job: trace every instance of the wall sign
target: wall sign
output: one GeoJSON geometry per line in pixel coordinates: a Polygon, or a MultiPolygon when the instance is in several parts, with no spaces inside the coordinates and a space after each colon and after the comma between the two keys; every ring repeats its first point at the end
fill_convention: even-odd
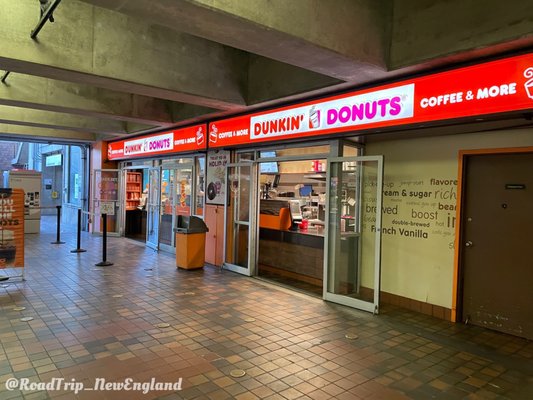
{"type": "Polygon", "coordinates": [[[256,143],[276,140],[291,139],[376,128],[485,115],[520,110],[533,110],[533,53],[412,79],[368,89],[253,114],[217,121],[209,124],[209,147],[213,148],[256,143]]]}
{"type": "Polygon", "coordinates": [[[206,204],[217,204],[222,205],[224,204],[226,189],[226,166],[230,160],[230,155],[229,151],[217,150],[207,152],[207,167],[206,174],[207,178],[206,193],[206,204]]]}
{"type": "Polygon", "coordinates": [[[46,167],[55,166],[61,166],[62,164],[62,154],[52,154],[54,155],[50,155],[46,156],[45,163],[46,167]]]}
{"type": "Polygon", "coordinates": [[[104,214],[111,216],[115,215],[115,208],[116,206],[115,202],[111,201],[110,202],[106,201],[101,201],[99,205],[99,212],[101,215],[104,214]]]}
{"type": "Polygon", "coordinates": [[[207,146],[205,137],[206,125],[197,125],[171,131],[142,136],[132,139],[108,143],[108,160],[116,160],[147,157],[156,155],[205,150],[207,146]]]}

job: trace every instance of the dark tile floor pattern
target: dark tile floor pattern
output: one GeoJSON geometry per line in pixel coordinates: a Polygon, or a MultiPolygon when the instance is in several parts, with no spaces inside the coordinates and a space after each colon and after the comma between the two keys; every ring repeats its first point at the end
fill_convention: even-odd
{"type": "Polygon", "coordinates": [[[83,234],[83,246],[89,252],[77,255],[69,252],[75,245],[75,233],[65,228],[65,245],[51,245],[55,234],[27,235],[26,249],[27,281],[0,285],[0,399],[74,399],[150,399],[409,399],[533,399],[533,344],[525,340],[471,326],[458,325],[401,309],[386,309],[379,317],[323,302],[319,299],[271,287],[259,281],[209,267],[199,271],[176,270],[173,256],[154,252],[131,240],[110,237],[108,257],[115,265],[103,268],[93,267],[100,259],[101,238],[83,234]],[[63,392],[8,392],[3,383],[11,377],[27,377],[34,381],[46,382],[55,377],[78,380],[91,387],[98,376],[111,381],[130,377],[138,381],[149,381],[152,376],[159,381],[173,381],[183,377],[183,390],[177,393],[152,392],[144,397],[140,392],[83,392],[77,396],[63,392]],[[243,378],[233,378],[228,374],[237,367],[247,372],[243,378]],[[345,338],[347,332],[357,333],[358,338],[352,341],[345,338]],[[155,328],[161,322],[170,323],[169,329],[155,328]],[[28,323],[19,320],[26,316],[35,318],[28,323]],[[13,311],[14,306],[25,306],[25,311],[13,311]],[[245,322],[248,317],[256,318],[254,322],[245,322]]]}

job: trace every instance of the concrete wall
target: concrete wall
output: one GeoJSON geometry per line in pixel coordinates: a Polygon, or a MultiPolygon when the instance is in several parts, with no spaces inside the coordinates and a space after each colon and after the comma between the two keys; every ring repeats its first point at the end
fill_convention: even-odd
{"type": "MultiPolygon", "coordinates": [[[[382,249],[382,291],[423,302],[448,308],[452,307],[455,225],[458,167],[458,150],[533,146],[533,129],[525,129],[482,133],[454,135],[406,140],[393,140],[371,144],[366,147],[366,155],[384,155],[384,199],[382,249]]],[[[371,213],[367,212],[364,216],[363,234],[370,236],[372,226],[371,213]]],[[[372,266],[367,263],[365,267],[367,272],[372,266]]]]}
{"type": "Polygon", "coordinates": [[[389,68],[393,70],[398,68],[421,63],[441,57],[457,55],[465,51],[473,51],[483,56],[483,49],[492,46],[499,47],[499,51],[509,50],[521,46],[532,39],[532,30],[533,2],[520,0],[438,0],[394,0],[393,22],[389,68]]]}

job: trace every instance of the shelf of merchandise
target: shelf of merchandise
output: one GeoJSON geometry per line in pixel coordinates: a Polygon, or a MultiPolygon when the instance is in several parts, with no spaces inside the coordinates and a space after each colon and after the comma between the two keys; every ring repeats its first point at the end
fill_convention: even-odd
{"type": "Polygon", "coordinates": [[[142,174],[138,172],[127,172],[126,181],[126,210],[135,210],[139,206],[141,197],[142,189],[142,174]]]}

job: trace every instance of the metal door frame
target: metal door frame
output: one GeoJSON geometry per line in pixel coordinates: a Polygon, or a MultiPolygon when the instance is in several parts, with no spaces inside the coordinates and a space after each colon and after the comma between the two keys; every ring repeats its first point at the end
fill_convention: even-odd
{"type": "MultiPolygon", "coordinates": [[[[226,164],[226,171],[225,176],[226,180],[224,208],[224,230],[223,253],[223,268],[248,276],[253,276],[256,274],[257,240],[257,220],[256,216],[257,210],[257,199],[258,195],[257,186],[257,176],[258,172],[257,163],[252,161],[246,162],[232,163],[226,164]],[[250,167],[249,220],[250,221],[231,221],[239,225],[248,226],[248,269],[238,265],[226,263],[228,224],[228,204],[230,197],[230,193],[231,189],[229,172],[230,168],[239,168],[242,167],[250,167]]],[[[238,209],[237,205],[230,205],[234,208],[238,209]]],[[[241,175],[239,171],[239,179],[241,175]]]]}
{"type": "MultiPolygon", "coordinates": [[[[149,171],[151,167],[140,165],[133,166],[125,166],[121,168],[122,173],[121,176],[122,181],[121,194],[122,197],[121,202],[123,206],[121,213],[120,223],[121,229],[121,236],[125,236],[126,216],[126,207],[125,207],[127,188],[127,172],[135,170],[143,170],[143,174],[149,171]]],[[[144,189],[141,181],[141,195],[144,189]]]]}
{"type": "MultiPolygon", "coordinates": [[[[195,163],[193,158],[190,162],[184,163],[166,164],[160,166],[161,170],[160,187],[161,189],[163,170],[174,171],[174,178],[176,181],[173,183],[177,186],[178,182],[176,178],[178,172],[185,169],[191,169],[191,188],[190,203],[191,203],[189,215],[194,215],[193,212],[195,197],[193,190],[195,190],[195,163]]],[[[171,230],[176,226],[177,213],[176,215],[177,193],[176,189],[175,187],[171,195],[171,201],[172,217],[171,230]]],[[[175,254],[176,250],[175,243],[175,236],[173,230],[171,233],[171,245],[159,243],[159,249],[175,254]]],[[[161,216],[164,215],[160,213],[161,216]]]]}
{"type": "MultiPolygon", "coordinates": [[[[326,234],[324,240],[324,266],[323,289],[323,299],[329,301],[354,308],[359,309],[377,314],[379,310],[380,279],[381,275],[381,238],[382,216],[381,212],[382,208],[383,186],[383,156],[356,156],[352,157],[342,157],[328,158],[326,185],[326,211],[325,220],[326,234]],[[328,292],[329,280],[329,249],[330,231],[329,227],[330,201],[330,196],[332,163],[343,162],[370,162],[377,162],[378,173],[377,176],[376,199],[376,220],[375,224],[376,228],[375,237],[376,242],[374,252],[374,294],[373,303],[368,302],[346,296],[328,292]]],[[[359,178],[359,191],[360,195],[358,201],[360,208],[363,181],[359,178]]],[[[362,215],[359,212],[359,222],[362,215]]],[[[361,257],[359,252],[359,262],[361,257]]]]}
{"type": "Polygon", "coordinates": [[[149,185],[148,196],[146,202],[147,217],[146,236],[146,245],[151,248],[155,250],[159,250],[159,232],[160,218],[161,180],[161,166],[148,168],[148,179],[149,185]],[[149,240],[150,236],[150,225],[154,223],[154,211],[157,219],[157,229],[156,239],[155,243],[149,240]],[[158,186],[154,192],[152,186],[152,173],[158,174],[158,186]],[[155,202],[152,198],[152,193],[155,193],[157,198],[155,202]]]}
{"type": "Polygon", "coordinates": [[[98,189],[96,183],[96,175],[99,171],[101,177],[101,172],[116,172],[118,180],[117,185],[117,199],[115,203],[116,227],[115,232],[107,232],[107,236],[120,236],[123,229],[121,222],[124,206],[124,194],[122,188],[123,183],[122,170],[120,169],[94,169],[92,176],[92,184],[91,186],[92,190],[90,210],[93,213],[92,218],[93,223],[91,225],[91,234],[101,235],[103,232],[95,232],[96,218],[100,218],[100,214],[96,216],[95,211],[96,207],[95,205],[97,201],[101,201],[100,195],[96,200],[96,194],[98,189]]]}

